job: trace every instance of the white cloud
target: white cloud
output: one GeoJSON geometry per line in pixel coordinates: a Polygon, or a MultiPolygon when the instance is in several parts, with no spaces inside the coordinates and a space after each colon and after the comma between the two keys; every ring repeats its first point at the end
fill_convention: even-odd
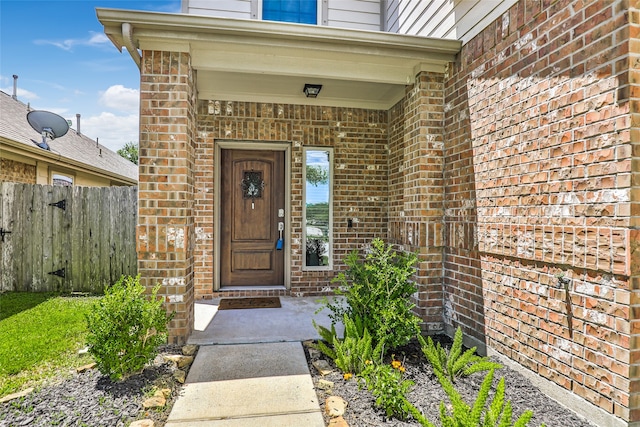
{"type": "MultiPolygon", "coordinates": [[[[18,87],[17,90],[17,96],[19,100],[34,100],[39,99],[39,96],[33,92],[18,87]]],[[[13,95],[13,86],[8,86],[8,87],[0,89],[1,90],[6,93],[10,95],[13,95]]]]}
{"type": "Polygon", "coordinates": [[[137,89],[127,88],[122,85],[113,85],[100,94],[100,103],[109,108],[118,111],[129,113],[138,113],[139,109],[139,92],[137,89]]]}
{"type": "MultiPolygon", "coordinates": [[[[81,132],[85,135],[95,140],[97,137],[99,143],[114,151],[116,151],[124,146],[127,142],[133,142],[137,145],[139,138],[139,119],[138,114],[123,115],[119,116],[109,112],[102,112],[99,116],[81,117],[81,132]]],[[[75,126],[75,116],[73,122],[75,126]]]]}
{"type": "Polygon", "coordinates": [[[72,51],[75,46],[102,46],[111,42],[106,35],[102,33],[92,32],[91,30],[89,37],[81,39],[52,40],[40,39],[34,41],[35,44],[42,45],[51,45],[67,51],[72,51]]]}

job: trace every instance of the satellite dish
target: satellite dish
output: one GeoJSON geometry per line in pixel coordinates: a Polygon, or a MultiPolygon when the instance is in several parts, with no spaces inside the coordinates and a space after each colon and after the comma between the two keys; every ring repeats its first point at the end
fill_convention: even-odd
{"type": "Polygon", "coordinates": [[[47,138],[52,140],[56,138],[64,136],[69,131],[69,125],[66,119],[54,113],[40,110],[35,110],[27,113],[27,120],[33,129],[42,135],[42,142],[32,141],[41,148],[47,150],[51,150],[47,142],[47,138]]]}

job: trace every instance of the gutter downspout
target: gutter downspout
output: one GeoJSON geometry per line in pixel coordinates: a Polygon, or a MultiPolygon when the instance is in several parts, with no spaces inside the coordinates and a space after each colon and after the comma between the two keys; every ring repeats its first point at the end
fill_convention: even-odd
{"type": "Polygon", "coordinates": [[[130,23],[124,22],[122,25],[122,30],[123,42],[127,50],[134,61],[137,65],[140,70],[141,68],[141,56],[138,50],[135,46],[133,39],[133,28],[130,23]]]}

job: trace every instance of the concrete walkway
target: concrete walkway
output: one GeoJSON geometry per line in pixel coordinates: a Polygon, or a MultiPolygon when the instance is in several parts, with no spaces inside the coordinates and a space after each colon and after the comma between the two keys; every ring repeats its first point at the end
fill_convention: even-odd
{"type": "Polygon", "coordinates": [[[325,427],[301,341],[320,338],[312,324],[312,319],[326,326],[331,325],[326,310],[317,315],[313,313],[322,306],[318,298],[303,298],[281,297],[282,308],[268,309],[217,310],[218,300],[196,303],[196,330],[187,342],[200,345],[199,351],[191,368],[181,395],[176,401],[165,427],[247,427],[251,426],[270,427],[325,427]]]}

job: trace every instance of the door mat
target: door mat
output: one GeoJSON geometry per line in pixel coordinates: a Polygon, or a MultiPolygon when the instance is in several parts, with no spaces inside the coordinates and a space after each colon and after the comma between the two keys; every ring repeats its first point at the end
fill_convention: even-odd
{"type": "Polygon", "coordinates": [[[243,309],[266,308],[280,308],[281,306],[279,297],[247,297],[245,298],[224,298],[219,302],[218,310],[243,309]]]}

